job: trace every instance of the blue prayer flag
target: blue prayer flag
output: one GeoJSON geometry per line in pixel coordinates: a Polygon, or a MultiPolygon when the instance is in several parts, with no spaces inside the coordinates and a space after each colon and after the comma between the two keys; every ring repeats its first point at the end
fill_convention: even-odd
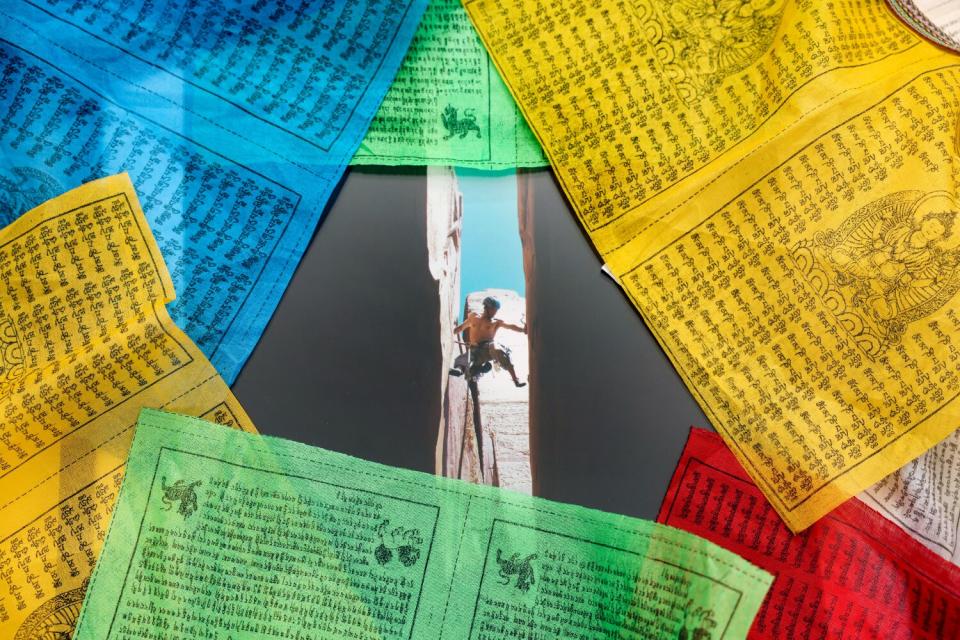
{"type": "Polygon", "coordinates": [[[127,0],[0,0],[0,226],[61,192],[106,175],[128,171],[172,275],[178,298],[169,308],[174,319],[201,348],[228,382],[233,382],[265,328],[345,168],[364,135],[405,54],[427,0],[161,0],[134,2],[127,0]]]}

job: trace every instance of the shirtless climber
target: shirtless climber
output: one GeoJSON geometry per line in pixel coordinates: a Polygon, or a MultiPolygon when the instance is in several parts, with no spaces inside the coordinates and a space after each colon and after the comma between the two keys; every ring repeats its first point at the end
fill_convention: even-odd
{"type": "MultiPolygon", "coordinates": [[[[494,337],[500,328],[526,333],[528,328],[495,319],[501,303],[495,298],[487,296],[483,301],[483,315],[472,314],[461,324],[454,329],[454,335],[469,329],[467,336],[469,343],[470,377],[489,371],[494,361],[509,373],[516,387],[526,386],[527,382],[520,382],[510,359],[510,351],[507,347],[494,343],[494,337]]],[[[454,368],[449,371],[451,375],[460,376],[467,372],[467,354],[462,354],[455,359],[454,368]]]]}

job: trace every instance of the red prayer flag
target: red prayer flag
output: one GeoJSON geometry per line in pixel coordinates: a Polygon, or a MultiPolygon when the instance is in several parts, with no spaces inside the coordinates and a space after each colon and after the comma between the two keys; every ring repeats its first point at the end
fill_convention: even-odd
{"type": "Polygon", "coordinates": [[[747,638],[797,639],[933,639],[960,638],[960,570],[916,542],[904,531],[856,499],[849,500],[800,534],[792,534],[716,433],[693,428],[656,520],[698,535],[736,553],[776,576],[747,638]]]}

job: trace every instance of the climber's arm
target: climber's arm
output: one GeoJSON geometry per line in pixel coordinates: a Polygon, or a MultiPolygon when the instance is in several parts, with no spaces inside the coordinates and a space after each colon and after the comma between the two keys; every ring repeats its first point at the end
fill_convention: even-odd
{"type": "Polygon", "coordinates": [[[517,325],[510,323],[505,322],[501,322],[500,327],[504,328],[518,332],[525,333],[527,332],[527,327],[524,325],[517,325]]]}
{"type": "Polygon", "coordinates": [[[459,334],[464,330],[470,327],[474,323],[476,316],[471,314],[459,325],[453,329],[453,334],[459,334]]]}

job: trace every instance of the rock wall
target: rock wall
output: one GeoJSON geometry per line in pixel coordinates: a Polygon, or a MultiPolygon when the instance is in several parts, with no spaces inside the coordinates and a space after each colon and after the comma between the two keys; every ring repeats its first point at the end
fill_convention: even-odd
{"type": "Polygon", "coordinates": [[[451,395],[448,388],[448,371],[457,352],[453,332],[458,320],[460,299],[460,269],[462,210],[462,199],[453,169],[448,167],[429,167],[427,171],[427,216],[426,235],[429,271],[438,286],[439,306],[441,367],[440,365],[441,414],[435,453],[435,473],[448,475],[445,463],[446,444],[444,434],[459,427],[455,424],[449,426],[450,416],[454,416],[454,422],[461,421],[466,399],[465,391],[451,395]]]}
{"type": "MultiPolygon", "coordinates": [[[[480,451],[476,435],[474,416],[475,407],[472,394],[465,379],[461,377],[450,377],[447,386],[447,396],[450,400],[449,405],[446,439],[447,450],[445,476],[480,484],[491,484],[493,477],[491,470],[492,458],[488,453],[484,459],[484,470],[481,472],[480,451]]],[[[484,436],[482,451],[486,453],[492,451],[488,436],[484,436]]]]}
{"type": "Polygon", "coordinates": [[[525,285],[528,361],[529,370],[528,381],[529,415],[528,422],[529,464],[532,481],[532,493],[539,495],[537,488],[537,452],[541,450],[539,423],[537,417],[540,413],[541,393],[540,380],[538,374],[541,337],[538,308],[537,254],[535,248],[534,188],[531,174],[524,170],[517,170],[517,181],[519,229],[521,239],[525,280],[525,285]]]}
{"type": "MultiPolygon", "coordinates": [[[[501,309],[497,317],[512,324],[523,325],[526,321],[527,301],[515,291],[491,289],[469,293],[462,315],[460,311],[462,199],[455,174],[451,168],[433,167],[428,169],[427,210],[427,241],[430,272],[438,286],[441,362],[441,412],[435,456],[437,474],[473,482],[491,484],[527,493],[532,491],[530,462],[529,405],[529,388],[516,388],[507,372],[495,370],[479,378],[474,396],[466,378],[448,375],[454,360],[465,348],[453,334],[453,329],[467,313],[482,313],[482,299],[490,295],[500,299],[501,309]],[[475,416],[479,416],[480,429],[476,428],[475,416]]],[[[527,337],[522,333],[500,330],[496,340],[509,347],[519,378],[526,381],[530,369],[527,337]]],[[[524,264],[527,268],[527,242],[524,238],[524,221],[521,207],[521,238],[524,242],[524,264]]]]}

